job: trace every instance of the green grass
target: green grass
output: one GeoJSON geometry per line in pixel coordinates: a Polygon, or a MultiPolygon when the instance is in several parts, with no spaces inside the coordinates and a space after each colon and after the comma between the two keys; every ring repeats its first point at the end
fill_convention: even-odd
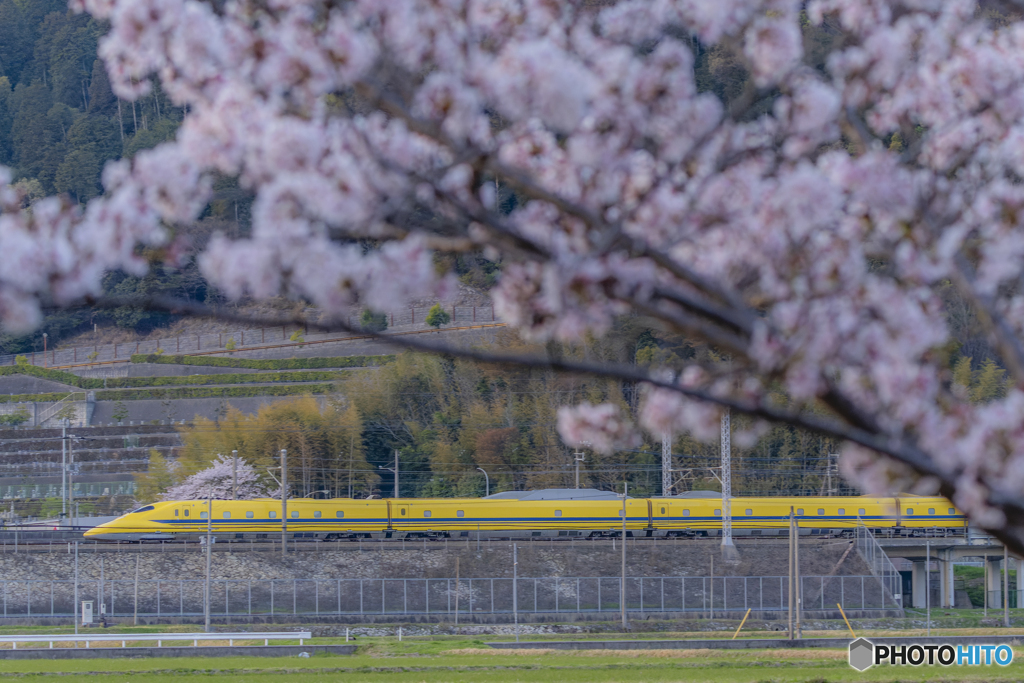
{"type": "Polygon", "coordinates": [[[460,638],[442,641],[415,640],[397,643],[394,638],[360,639],[358,653],[352,656],[320,655],[306,659],[291,657],[170,658],[0,661],[0,674],[7,680],[37,680],[58,677],[68,683],[92,681],[118,683],[179,683],[217,680],[234,683],[273,683],[282,682],[321,683],[369,681],[380,682],[507,682],[530,681],[558,683],[620,682],[652,683],[673,681],[728,683],[807,683],[842,682],[1007,681],[1024,679],[1024,649],[1016,652],[1018,661],[1006,668],[988,667],[875,667],[861,674],[847,666],[844,649],[713,651],[618,651],[540,652],[487,650],[481,639],[460,638]]]}

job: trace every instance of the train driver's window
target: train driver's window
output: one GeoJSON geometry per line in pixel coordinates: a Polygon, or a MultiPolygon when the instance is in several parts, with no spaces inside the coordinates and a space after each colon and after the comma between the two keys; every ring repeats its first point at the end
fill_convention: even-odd
{"type": "Polygon", "coordinates": [[[906,510],[906,514],[909,515],[913,515],[914,513],[914,512],[913,508],[907,508],[906,510]]]}
{"type": "Polygon", "coordinates": [[[423,512],[423,516],[427,518],[431,517],[432,516],[432,512],[428,510],[426,510],[423,512]]]}
{"type": "Polygon", "coordinates": [[[253,519],[254,517],[254,512],[252,511],[246,511],[245,515],[247,519],[253,519]]]}
{"type": "Polygon", "coordinates": [[[554,512],[554,516],[557,517],[561,517],[562,515],[562,511],[560,510],[555,510],[554,512]]]}
{"type": "Polygon", "coordinates": [[[841,508],[839,508],[837,514],[840,516],[845,516],[845,509],[841,508]]]}
{"type": "Polygon", "coordinates": [[[935,513],[935,509],[933,508],[929,508],[928,510],[928,514],[930,515],[934,515],[935,513]]]}
{"type": "Polygon", "coordinates": [[[292,511],[291,513],[291,517],[294,518],[298,518],[299,516],[299,512],[297,511],[292,511]]]}
{"type": "Polygon", "coordinates": [[[796,511],[796,515],[800,516],[804,515],[804,509],[802,508],[798,508],[796,511]]]}
{"type": "Polygon", "coordinates": [[[464,513],[465,514],[463,510],[458,510],[457,513],[457,517],[461,518],[464,517],[464,513]]]}
{"type": "Polygon", "coordinates": [[[222,513],[222,517],[225,519],[229,519],[231,518],[231,514],[230,511],[225,511],[222,513]]]}
{"type": "Polygon", "coordinates": [[[955,508],[949,508],[948,510],[948,514],[951,515],[955,515],[955,508]]]}
{"type": "Polygon", "coordinates": [[[858,515],[862,516],[866,515],[866,509],[862,508],[861,508],[859,509],[858,510],[858,515]]]}
{"type": "Polygon", "coordinates": [[[321,518],[321,511],[314,511],[314,518],[321,518]]]}
{"type": "Polygon", "coordinates": [[[752,509],[746,509],[745,511],[745,515],[748,516],[752,516],[753,512],[752,509]]]}
{"type": "Polygon", "coordinates": [[[268,516],[271,519],[275,519],[277,516],[277,512],[275,511],[269,511],[268,516]]]}
{"type": "Polygon", "coordinates": [[[205,511],[201,511],[200,513],[200,517],[201,519],[205,519],[208,517],[208,513],[205,511]]]}
{"type": "Polygon", "coordinates": [[[682,512],[682,516],[685,517],[689,517],[690,515],[690,510],[686,509],[685,508],[682,512]]]}
{"type": "Polygon", "coordinates": [[[714,512],[714,516],[720,516],[721,514],[721,509],[715,509],[714,512]]]}
{"type": "Polygon", "coordinates": [[[818,508],[817,513],[819,516],[823,516],[825,514],[825,510],[823,509],[819,509],[818,508]]]}
{"type": "Polygon", "coordinates": [[[336,511],[336,517],[339,518],[344,518],[344,511],[336,511]]]}

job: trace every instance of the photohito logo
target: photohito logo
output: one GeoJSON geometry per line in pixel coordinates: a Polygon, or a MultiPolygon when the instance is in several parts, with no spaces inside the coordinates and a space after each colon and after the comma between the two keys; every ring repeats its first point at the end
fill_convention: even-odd
{"type": "Polygon", "coordinates": [[[1012,663],[1014,650],[1008,645],[953,645],[949,644],[927,645],[912,644],[908,645],[877,645],[864,638],[858,638],[849,644],[849,664],[859,671],[863,671],[877,664],[887,664],[897,666],[907,665],[914,666],[926,665],[957,666],[987,666],[991,665],[1006,666],[1012,663]]]}

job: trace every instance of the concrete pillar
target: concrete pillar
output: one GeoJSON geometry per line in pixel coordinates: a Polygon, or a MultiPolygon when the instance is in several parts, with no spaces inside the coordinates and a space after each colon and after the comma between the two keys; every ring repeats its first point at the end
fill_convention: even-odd
{"type": "Polygon", "coordinates": [[[939,594],[936,607],[949,608],[949,596],[947,575],[946,568],[948,562],[945,561],[944,553],[940,551],[936,553],[936,570],[938,574],[938,580],[939,594]]]}
{"type": "Polygon", "coordinates": [[[989,558],[988,567],[989,571],[988,580],[989,609],[1000,609],[1003,607],[1002,596],[1002,579],[1001,572],[1002,558],[989,558]]]}
{"type": "Polygon", "coordinates": [[[926,597],[927,584],[926,580],[927,572],[926,563],[923,561],[914,561],[912,564],[912,600],[914,608],[926,608],[926,597]]]}

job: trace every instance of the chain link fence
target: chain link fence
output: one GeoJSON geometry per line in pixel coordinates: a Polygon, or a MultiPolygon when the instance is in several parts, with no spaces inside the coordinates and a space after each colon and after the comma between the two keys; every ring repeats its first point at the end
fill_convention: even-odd
{"type": "MultiPolygon", "coordinates": [[[[302,615],[442,615],[512,613],[514,589],[520,613],[619,612],[621,579],[614,577],[548,577],[544,578],[311,579],[241,580],[211,580],[210,601],[213,616],[302,615]]],[[[688,612],[693,613],[786,611],[788,603],[788,576],[763,577],[639,577],[626,579],[626,609],[632,612],[688,612]]],[[[111,616],[184,617],[204,614],[205,581],[184,579],[149,579],[136,582],[129,580],[91,580],[78,582],[78,599],[95,601],[94,614],[111,616]]],[[[873,576],[801,576],[803,610],[832,609],[837,603],[850,610],[899,608],[873,576]]],[[[6,580],[0,582],[4,617],[72,616],[74,606],[74,581],[6,580]]]]}

